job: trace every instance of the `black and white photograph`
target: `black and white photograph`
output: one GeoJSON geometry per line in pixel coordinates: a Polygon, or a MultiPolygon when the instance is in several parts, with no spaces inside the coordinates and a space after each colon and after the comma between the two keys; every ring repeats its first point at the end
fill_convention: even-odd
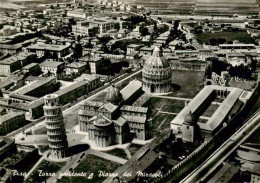
{"type": "Polygon", "coordinates": [[[260,0],[0,0],[0,183],[260,183],[260,0]]]}

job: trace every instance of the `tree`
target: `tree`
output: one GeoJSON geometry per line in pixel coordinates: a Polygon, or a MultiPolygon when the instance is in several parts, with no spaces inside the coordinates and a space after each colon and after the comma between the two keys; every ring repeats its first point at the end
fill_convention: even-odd
{"type": "Polygon", "coordinates": [[[74,50],[74,58],[78,59],[78,58],[82,57],[82,48],[81,44],[76,44],[74,50]]]}
{"type": "Polygon", "coordinates": [[[81,36],[79,34],[77,37],[77,41],[80,42],[81,36]]]}
{"type": "Polygon", "coordinates": [[[158,22],[154,21],[154,31],[157,30],[157,23],[158,22]]]}
{"type": "Polygon", "coordinates": [[[251,62],[250,67],[254,73],[255,69],[256,71],[257,65],[257,60],[253,59],[251,59],[251,62]]]}
{"type": "Polygon", "coordinates": [[[93,48],[93,45],[91,43],[91,39],[89,39],[88,44],[84,47],[89,48],[93,48]]]}
{"type": "Polygon", "coordinates": [[[180,20],[176,20],[174,23],[174,32],[177,33],[179,25],[180,20]]]}
{"type": "Polygon", "coordinates": [[[149,32],[147,27],[141,26],[140,25],[139,31],[142,37],[143,36],[149,35],[149,32]]]}
{"type": "Polygon", "coordinates": [[[59,59],[58,58],[58,54],[55,52],[53,52],[52,58],[55,60],[59,59]]]}
{"type": "Polygon", "coordinates": [[[119,23],[115,23],[114,28],[118,30],[120,29],[120,24],[119,23]]]}

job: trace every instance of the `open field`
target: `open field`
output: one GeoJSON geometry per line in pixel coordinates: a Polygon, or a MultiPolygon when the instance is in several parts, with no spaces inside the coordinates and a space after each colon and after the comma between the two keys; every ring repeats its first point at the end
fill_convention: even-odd
{"type": "Polygon", "coordinates": [[[175,90],[173,93],[169,94],[169,96],[180,97],[187,98],[191,98],[195,97],[204,86],[203,84],[204,72],[188,71],[181,71],[173,70],[172,73],[172,82],[174,86],[175,90]]]}
{"type": "Polygon", "coordinates": [[[41,4],[48,3],[65,2],[62,0],[1,0],[0,11],[0,12],[4,12],[4,11],[9,10],[26,9],[38,9],[37,6],[41,4]]]}
{"type": "Polygon", "coordinates": [[[185,106],[185,101],[180,100],[176,100],[166,99],[152,97],[150,103],[151,103],[151,107],[155,109],[160,109],[161,107],[161,111],[175,113],[179,113],[185,106]]]}
{"type": "Polygon", "coordinates": [[[228,41],[232,41],[236,40],[243,43],[253,43],[254,41],[246,31],[235,31],[231,32],[224,32],[212,33],[208,33],[196,34],[196,39],[197,37],[198,42],[202,44],[205,43],[209,44],[210,40],[213,39],[225,39],[228,43],[228,41]]]}

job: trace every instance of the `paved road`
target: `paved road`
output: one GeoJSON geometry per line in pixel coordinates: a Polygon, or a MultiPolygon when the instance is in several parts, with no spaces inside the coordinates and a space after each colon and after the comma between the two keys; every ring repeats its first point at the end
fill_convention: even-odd
{"type": "Polygon", "coordinates": [[[123,159],[113,155],[98,151],[90,149],[90,153],[92,154],[108,160],[116,162],[122,164],[124,164],[128,161],[125,159],[123,159]]]}
{"type": "MultiPolygon", "coordinates": [[[[87,98],[86,100],[89,100],[96,96],[110,87],[111,87],[112,84],[106,84],[108,85],[104,85],[91,92],[87,95],[86,96],[81,98],[81,100],[78,100],[71,105],[72,106],[68,108],[63,110],[63,114],[65,122],[65,125],[66,129],[71,129],[77,122],[77,113],[81,106],[81,105],[85,100],[85,98],[87,98]],[[70,115],[73,114],[75,115],[70,115]],[[67,117],[68,119],[65,118],[67,117]]],[[[15,138],[15,136],[19,134],[23,131],[27,131],[28,130],[32,127],[36,125],[39,125],[44,123],[44,117],[42,117],[40,118],[35,120],[27,125],[12,132],[6,135],[6,137],[10,137],[15,138]]],[[[136,71],[135,70],[134,73],[132,73],[120,78],[118,82],[114,83],[117,85],[126,80],[141,72],[142,70],[140,69],[136,71]]]]}
{"type": "Polygon", "coordinates": [[[239,130],[221,145],[204,163],[197,168],[191,173],[183,179],[180,183],[200,182],[204,182],[207,177],[214,172],[215,169],[219,166],[220,166],[223,161],[234,151],[251,135],[260,127],[260,110],[258,110],[239,130]]]}

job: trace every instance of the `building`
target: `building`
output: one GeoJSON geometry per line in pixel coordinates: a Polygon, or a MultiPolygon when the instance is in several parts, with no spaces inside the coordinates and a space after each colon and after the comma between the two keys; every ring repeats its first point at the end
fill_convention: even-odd
{"type": "Polygon", "coordinates": [[[152,56],[153,50],[153,48],[149,47],[142,47],[140,50],[140,51],[139,55],[142,56],[152,56]]]}
{"type": "Polygon", "coordinates": [[[185,116],[183,126],[181,127],[182,139],[185,142],[196,142],[194,141],[199,140],[199,134],[198,132],[199,128],[198,126],[195,118],[191,111],[185,116]]]}
{"type": "MultiPolygon", "coordinates": [[[[77,24],[72,26],[72,32],[76,35],[80,35],[89,36],[90,32],[97,31],[97,33],[101,33],[99,34],[105,33],[110,30],[115,28],[114,27],[115,23],[120,23],[119,21],[107,18],[92,18],[94,19],[84,20],[86,21],[77,22],[77,24]]],[[[122,26],[121,23],[120,25],[122,26]]]]}
{"type": "Polygon", "coordinates": [[[62,73],[65,66],[66,65],[62,62],[55,61],[49,60],[47,60],[40,64],[41,71],[42,71],[44,75],[49,74],[55,76],[60,77],[61,73],[62,73]]]}
{"type": "MultiPolygon", "coordinates": [[[[106,147],[115,144],[122,144],[127,142],[133,139],[138,139],[143,141],[147,139],[147,133],[148,129],[147,124],[147,116],[148,108],[142,107],[123,105],[125,101],[123,99],[121,94],[117,88],[113,85],[107,93],[105,98],[105,102],[86,101],[82,106],[78,114],[79,123],[80,131],[87,132],[88,140],[94,141],[97,147],[106,147]]],[[[126,90],[130,89],[128,86],[126,90]]]]}
{"type": "Polygon", "coordinates": [[[44,113],[46,125],[49,144],[50,153],[48,157],[49,158],[53,160],[59,160],[64,158],[67,156],[67,152],[68,144],[66,134],[61,107],[59,104],[59,99],[58,95],[52,94],[51,94],[44,97],[45,104],[44,107],[44,113]]]}
{"type": "Polygon", "coordinates": [[[172,57],[168,57],[168,60],[170,64],[172,69],[175,70],[181,70],[198,71],[205,71],[206,67],[206,62],[201,60],[198,56],[174,56],[172,57]]]}
{"type": "Polygon", "coordinates": [[[28,65],[26,64],[30,64],[36,57],[35,54],[31,53],[26,53],[22,52],[20,53],[7,58],[0,61],[0,75],[4,75],[7,76],[11,73],[22,68],[22,67],[28,65]]]}
{"type": "Polygon", "coordinates": [[[171,78],[172,74],[171,72],[171,68],[168,62],[160,53],[160,49],[156,46],[153,51],[153,55],[148,58],[145,62],[142,70],[143,90],[147,93],[158,93],[156,94],[163,93],[167,93],[171,91],[171,78]]]}
{"type": "Polygon", "coordinates": [[[53,76],[45,78],[39,78],[39,79],[24,86],[14,91],[9,94],[10,98],[12,98],[12,94],[17,95],[24,95],[24,96],[28,95],[28,97],[31,96],[38,95],[39,93],[43,93],[45,96],[44,92],[47,92],[50,87],[51,89],[51,85],[55,84],[56,82],[56,78],[53,76]]]}
{"type": "Polygon", "coordinates": [[[242,89],[228,87],[209,85],[211,86],[205,86],[188,104],[171,122],[171,128],[173,132],[177,137],[181,137],[185,140],[188,140],[187,135],[183,133],[184,126],[187,126],[187,116],[190,112],[193,116],[192,118],[188,120],[188,123],[193,123],[197,122],[200,130],[200,135],[203,139],[207,139],[215,134],[223,125],[223,124],[228,122],[228,120],[232,118],[239,110],[243,104],[243,102],[239,100],[239,98],[243,91],[242,89]],[[217,100],[223,100],[217,104],[212,104],[217,100]]]}
{"type": "Polygon", "coordinates": [[[21,125],[25,123],[25,113],[23,112],[9,112],[8,114],[1,116],[0,117],[0,132],[2,136],[3,136],[21,127],[21,125]]]}
{"type": "Polygon", "coordinates": [[[61,105],[64,105],[70,102],[72,102],[79,98],[83,96],[100,86],[100,78],[98,77],[94,77],[94,78],[87,80],[89,79],[84,79],[65,88],[61,89],[54,93],[55,95],[56,93],[59,97],[59,100],[61,105]]]}
{"type": "Polygon", "coordinates": [[[99,72],[101,61],[102,63],[102,57],[98,56],[93,56],[95,57],[85,57],[79,60],[82,62],[86,62],[89,66],[90,68],[90,73],[93,74],[97,74],[99,72]]]}
{"type": "Polygon", "coordinates": [[[70,45],[56,45],[40,43],[38,43],[27,47],[26,49],[30,52],[36,53],[38,58],[41,57],[42,57],[46,54],[51,54],[53,57],[55,53],[56,54],[58,59],[59,58],[66,56],[68,53],[69,55],[69,49],[70,45]]]}
{"type": "Polygon", "coordinates": [[[4,54],[8,54],[12,55],[17,53],[21,51],[22,49],[22,45],[18,43],[18,44],[11,45],[9,44],[0,44],[0,52],[4,54]]]}
{"type": "Polygon", "coordinates": [[[219,45],[220,49],[225,50],[255,50],[256,48],[254,44],[221,44],[219,45]]]}
{"type": "Polygon", "coordinates": [[[75,74],[79,74],[85,71],[86,69],[86,65],[88,64],[81,62],[75,62],[71,63],[65,66],[66,74],[67,75],[75,74]]]}
{"type": "Polygon", "coordinates": [[[22,68],[22,70],[24,74],[27,73],[33,74],[38,72],[39,71],[40,71],[39,63],[32,63],[22,68]]]}
{"type": "Polygon", "coordinates": [[[87,13],[82,9],[75,9],[77,10],[67,11],[67,16],[70,17],[79,18],[83,18],[83,19],[87,18],[87,13]]]}
{"type": "Polygon", "coordinates": [[[140,47],[143,47],[141,45],[133,44],[129,44],[131,45],[127,45],[127,54],[138,54],[139,52],[140,47]]]}
{"type": "Polygon", "coordinates": [[[133,103],[135,98],[136,98],[142,94],[142,83],[138,80],[134,80],[132,81],[124,88],[120,91],[121,94],[123,99],[126,104],[131,104],[133,103]]]}
{"type": "Polygon", "coordinates": [[[5,25],[0,31],[0,36],[8,36],[13,35],[17,33],[17,28],[13,26],[5,25]]]}

